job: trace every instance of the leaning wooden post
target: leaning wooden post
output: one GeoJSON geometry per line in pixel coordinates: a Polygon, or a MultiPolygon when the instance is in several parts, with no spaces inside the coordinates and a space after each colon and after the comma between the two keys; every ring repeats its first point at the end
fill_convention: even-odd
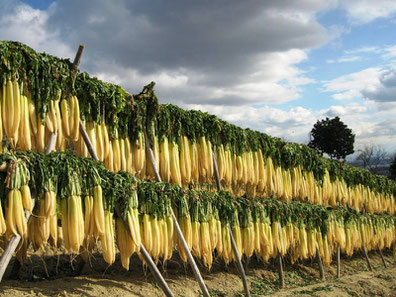
{"type": "MultiPolygon", "coordinates": [[[[284,278],[285,280],[283,267],[282,254],[281,256],[280,252],[278,248],[277,262],[278,260],[278,271],[279,275],[280,287],[283,288],[285,287],[285,283],[284,278]]],[[[281,227],[279,223],[278,226],[278,234],[282,234],[281,227]]]]}
{"type": "Polygon", "coordinates": [[[320,254],[319,248],[317,248],[316,251],[316,255],[319,267],[320,277],[320,279],[324,280],[325,278],[323,265],[322,260],[320,254]]]}
{"type": "Polygon", "coordinates": [[[278,251],[277,259],[278,265],[279,282],[281,288],[283,289],[285,286],[284,273],[283,268],[282,257],[278,251]]]}
{"type": "Polygon", "coordinates": [[[337,278],[340,278],[341,267],[340,256],[341,253],[340,248],[340,244],[338,244],[337,247],[337,278]]]}
{"type": "MultiPolygon", "coordinates": [[[[22,237],[18,234],[15,235],[12,235],[4,251],[0,260],[0,283],[2,279],[12,257],[22,237]]],[[[0,167],[0,171],[2,172],[7,171],[7,164],[2,164],[0,167]]],[[[31,213],[27,211],[25,211],[25,217],[26,221],[28,221],[31,215],[31,213]]],[[[35,199],[32,199],[32,210],[34,207],[35,203],[35,199]]]]}
{"type": "Polygon", "coordinates": [[[143,244],[141,242],[140,247],[140,252],[143,258],[149,267],[151,272],[163,291],[166,296],[170,297],[174,297],[174,296],[168,285],[158,269],[148,252],[145,248],[143,244]]]}
{"type": "MultiPolygon", "coordinates": [[[[74,85],[79,66],[84,48],[84,46],[80,45],[77,51],[72,67],[72,84],[74,85]]],[[[51,152],[55,149],[57,134],[56,132],[50,134],[46,149],[45,154],[49,154],[51,152]]],[[[70,95],[70,89],[66,89],[66,95],[70,95]]]]}
{"type": "MultiPolygon", "coordinates": [[[[235,255],[236,260],[238,269],[240,273],[244,289],[245,295],[245,296],[250,297],[250,293],[244,268],[242,264],[238,249],[237,248],[233,234],[230,225],[228,225],[228,230],[230,235],[232,248],[235,255]]],[[[218,191],[221,191],[222,188],[219,176],[217,162],[215,158],[213,150],[212,151],[212,158],[215,176],[216,183],[218,191]]]]}
{"type": "Polygon", "coordinates": [[[380,254],[384,267],[387,268],[386,262],[382,252],[378,244],[378,251],[380,254]]]}
{"type": "MultiPolygon", "coordinates": [[[[169,297],[173,297],[174,296],[162,275],[155,264],[142,243],[140,243],[140,250],[143,257],[145,261],[154,277],[159,284],[165,295],[169,297]]],[[[80,132],[87,147],[91,155],[94,160],[99,161],[99,160],[86,131],[84,126],[80,120],[80,126],[79,124],[80,132]]],[[[120,211],[118,206],[116,205],[115,209],[120,218],[123,218],[120,211]]],[[[123,220],[123,221],[129,231],[129,225],[123,220]]]]}
{"type": "MultiPolygon", "coordinates": [[[[12,235],[6,247],[0,260],[0,283],[2,279],[12,257],[22,237],[18,234],[15,235],[12,235]]],[[[31,213],[27,211],[25,211],[25,217],[26,221],[28,221],[31,215],[31,213]]],[[[34,208],[35,203],[35,199],[32,199],[32,208],[34,208]]]]}
{"type": "Polygon", "coordinates": [[[362,247],[367,263],[370,271],[373,271],[368,255],[366,248],[363,244],[362,247]]]}
{"type": "MultiPolygon", "coordinates": [[[[157,267],[149,254],[142,243],[140,245],[140,253],[145,261],[149,267],[155,279],[160,286],[162,290],[167,297],[174,297],[174,296],[166,282],[160,273],[157,267]],[[150,267],[155,268],[153,269],[157,271],[154,274],[150,267]]],[[[118,205],[116,205],[115,208],[117,215],[121,218],[123,217],[120,209],[118,205]]],[[[130,233],[131,235],[131,231],[128,223],[124,220],[122,220],[126,228],[130,233]]]]}
{"type": "MultiPolygon", "coordinates": [[[[140,247],[141,253],[149,268],[154,277],[167,297],[174,297],[174,296],[162,275],[153,261],[142,243],[141,242],[140,247]]],[[[91,156],[94,160],[99,161],[99,160],[90,140],[85,128],[81,120],[79,122],[79,128],[81,135],[88,150],[91,156]]],[[[74,84],[78,68],[84,48],[84,46],[80,45],[77,52],[73,65],[73,75],[72,80],[73,84],[74,84]]],[[[129,231],[129,225],[123,220],[126,225],[129,231]]],[[[116,205],[116,211],[120,212],[119,209],[116,205]]],[[[122,218],[121,212],[117,214],[122,218]]]]}
{"type": "MultiPolygon", "coordinates": [[[[209,292],[205,284],[201,274],[197,266],[181,230],[177,219],[172,208],[171,209],[171,213],[173,220],[174,226],[181,242],[184,250],[187,256],[187,257],[196,279],[203,293],[204,297],[210,297],[209,292]]],[[[154,171],[156,180],[157,182],[161,182],[161,178],[157,167],[153,152],[150,146],[146,131],[145,132],[145,138],[146,152],[148,153],[150,161],[154,171]]]]}
{"type": "Polygon", "coordinates": [[[97,161],[99,161],[99,159],[93,147],[88,135],[84,126],[81,120],[79,122],[79,127],[81,135],[87,148],[89,152],[91,157],[97,161]]]}
{"type": "Polygon", "coordinates": [[[57,135],[56,131],[55,133],[51,133],[49,137],[48,143],[45,153],[47,155],[52,152],[55,148],[57,136],[57,135]]]}
{"type": "MultiPolygon", "coordinates": [[[[94,149],[90,141],[87,133],[83,124],[81,120],[79,120],[79,129],[84,141],[91,156],[93,158],[98,161],[98,158],[94,149]]],[[[79,66],[84,49],[84,45],[80,45],[77,52],[73,63],[72,80],[72,84],[74,85],[79,66]]]]}

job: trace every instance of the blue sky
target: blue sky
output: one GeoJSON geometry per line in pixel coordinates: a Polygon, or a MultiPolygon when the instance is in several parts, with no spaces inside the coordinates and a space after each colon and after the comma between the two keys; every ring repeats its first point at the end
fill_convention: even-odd
{"type": "Polygon", "coordinates": [[[0,39],[19,40],[39,51],[45,51],[58,56],[72,58],[80,42],[86,46],[81,68],[102,79],[119,84],[131,92],[139,92],[143,86],[153,80],[157,83],[156,90],[161,102],[171,102],[186,108],[195,108],[208,111],[243,127],[250,127],[287,140],[307,143],[310,129],[317,120],[338,115],[356,134],[355,151],[371,144],[380,145],[392,154],[396,151],[396,40],[396,1],[382,0],[356,0],[248,1],[228,0],[191,2],[180,0],[167,1],[87,0],[28,1],[0,0],[0,39]]]}

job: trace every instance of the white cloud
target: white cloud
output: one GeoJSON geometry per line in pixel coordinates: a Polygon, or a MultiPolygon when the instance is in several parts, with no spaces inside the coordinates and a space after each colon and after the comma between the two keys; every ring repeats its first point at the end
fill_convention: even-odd
{"type": "Polygon", "coordinates": [[[339,64],[340,63],[349,62],[353,62],[362,60],[362,57],[358,56],[345,56],[338,59],[339,64]]]}
{"type": "Polygon", "coordinates": [[[257,59],[256,65],[252,66],[252,72],[240,78],[238,82],[228,86],[205,85],[206,77],[202,73],[185,68],[181,68],[170,71],[159,71],[147,74],[141,72],[134,68],[99,62],[97,68],[107,70],[95,73],[100,79],[122,85],[132,92],[139,92],[142,86],[151,81],[156,81],[156,90],[160,99],[183,105],[192,104],[196,102],[215,105],[238,105],[267,104],[271,103],[275,104],[284,103],[299,98],[302,91],[301,86],[316,82],[307,76],[295,65],[307,59],[306,53],[301,50],[293,49],[288,51],[263,54],[257,59]]]}
{"type": "Polygon", "coordinates": [[[381,49],[375,46],[365,46],[350,50],[345,50],[344,53],[347,54],[351,54],[366,53],[376,53],[381,52],[381,49]]]}
{"type": "Polygon", "coordinates": [[[359,72],[348,74],[324,83],[324,91],[333,93],[332,97],[340,101],[351,99],[355,99],[362,102],[361,104],[355,103],[351,103],[347,105],[336,105],[320,111],[323,116],[340,116],[345,123],[351,127],[356,136],[356,147],[361,147],[366,144],[373,142],[384,147],[388,151],[394,151],[396,148],[395,142],[396,138],[395,118],[396,110],[396,70],[393,68],[368,68],[359,72]]]}
{"type": "Polygon", "coordinates": [[[384,51],[385,53],[381,56],[385,59],[389,59],[396,58],[396,45],[391,45],[393,46],[389,46],[384,49],[384,51]]]}
{"type": "Polygon", "coordinates": [[[379,102],[396,102],[396,68],[391,68],[381,72],[378,78],[379,82],[371,87],[364,88],[362,91],[362,95],[366,98],[379,102]]]}
{"type": "Polygon", "coordinates": [[[355,55],[353,56],[343,56],[337,59],[328,59],[327,58],[326,63],[330,64],[337,63],[343,63],[354,62],[362,60],[362,57],[360,56],[355,55]]]}
{"type": "Polygon", "coordinates": [[[57,31],[50,30],[47,25],[48,17],[48,13],[38,9],[34,9],[28,5],[24,4],[17,4],[10,9],[8,14],[4,14],[4,11],[0,13],[0,40],[16,40],[22,42],[39,51],[45,51],[49,53],[64,57],[72,57],[73,53],[67,45],[63,43],[57,31]]]}
{"type": "Polygon", "coordinates": [[[380,68],[368,68],[361,71],[341,76],[335,79],[323,82],[324,89],[322,91],[327,92],[335,93],[331,96],[335,99],[340,100],[353,99],[358,97],[362,97],[362,90],[372,90],[376,89],[380,82],[379,79],[380,75],[385,71],[380,68]]]}
{"type": "Polygon", "coordinates": [[[258,108],[248,107],[241,108],[234,106],[218,106],[214,107],[209,105],[197,105],[193,104],[186,107],[214,113],[223,119],[242,127],[248,127],[262,131],[272,136],[281,137],[289,141],[307,143],[309,139],[309,132],[312,128],[313,124],[317,121],[317,117],[313,111],[302,107],[294,107],[286,111],[281,109],[266,106],[258,108]]]}
{"type": "Polygon", "coordinates": [[[363,113],[367,111],[367,107],[365,106],[354,104],[350,104],[346,106],[339,105],[331,106],[329,108],[319,111],[319,114],[321,114],[324,116],[334,117],[337,116],[342,116],[359,113],[363,113]]]}
{"type": "Polygon", "coordinates": [[[345,9],[349,18],[351,23],[356,25],[365,24],[373,21],[379,18],[389,18],[393,16],[396,12],[396,2],[393,0],[378,0],[374,1],[370,0],[339,0],[338,3],[339,7],[345,9]]]}

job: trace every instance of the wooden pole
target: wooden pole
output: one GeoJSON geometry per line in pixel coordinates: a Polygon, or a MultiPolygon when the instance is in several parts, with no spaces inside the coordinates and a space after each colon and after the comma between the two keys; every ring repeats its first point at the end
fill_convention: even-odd
{"type": "MultiPolygon", "coordinates": [[[[205,284],[201,274],[188,246],[186,242],[183,234],[181,230],[177,219],[172,208],[171,209],[171,213],[173,220],[174,225],[176,229],[176,232],[178,235],[188,259],[188,261],[193,271],[195,277],[200,287],[204,297],[210,297],[209,292],[205,284]]],[[[152,150],[149,143],[146,131],[145,132],[145,139],[146,151],[149,155],[149,159],[154,171],[156,180],[157,182],[161,182],[161,179],[152,150]]]]}
{"type": "Polygon", "coordinates": [[[234,253],[237,260],[237,265],[239,272],[240,272],[243,285],[245,294],[246,297],[250,297],[250,293],[248,284],[244,268],[241,261],[238,249],[237,249],[235,241],[230,225],[228,225],[228,228],[231,240],[232,248],[234,253]]]}
{"type": "MultiPolygon", "coordinates": [[[[144,260],[149,267],[152,274],[164,293],[167,297],[174,297],[174,296],[168,285],[163,277],[149,254],[142,243],[140,243],[140,252],[144,260]]],[[[115,208],[117,215],[121,218],[123,217],[120,209],[118,205],[116,203],[115,208]]],[[[130,231],[129,224],[124,220],[122,220],[125,226],[129,232],[130,235],[131,233],[131,229],[130,231]]]]}
{"type": "MultiPolygon", "coordinates": [[[[18,234],[15,235],[12,235],[4,251],[0,260],[0,283],[2,279],[12,257],[22,237],[18,234]]],[[[25,211],[25,217],[26,221],[28,221],[31,215],[31,213],[27,211],[25,211]]],[[[35,203],[35,199],[32,199],[32,210],[34,207],[35,203]]]]}
{"type": "Polygon", "coordinates": [[[212,151],[212,159],[214,170],[215,175],[215,179],[218,191],[221,191],[222,189],[222,188],[219,176],[217,162],[215,157],[214,154],[213,149],[212,151]]]}
{"type": "Polygon", "coordinates": [[[88,150],[91,156],[94,160],[99,161],[99,160],[90,140],[85,128],[81,120],[79,122],[79,127],[81,135],[88,150]]]}
{"type": "Polygon", "coordinates": [[[384,267],[387,268],[386,262],[384,258],[383,254],[378,244],[378,251],[380,254],[384,267]]]}
{"type": "Polygon", "coordinates": [[[366,248],[363,244],[362,247],[367,263],[370,271],[373,271],[368,255],[366,248]]]}
{"type": "MultiPolygon", "coordinates": [[[[140,244],[140,249],[141,253],[149,268],[154,277],[159,284],[165,295],[169,297],[173,297],[174,296],[162,275],[148,253],[143,244],[140,244]]],[[[79,122],[79,128],[85,144],[91,156],[94,160],[99,161],[99,160],[90,140],[83,124],[81,120],[79,122]]],[[[75,79],[78,68],[84,48],[84,46],[80,45],[77,52],[73,65],[73,75],[72,79],[74,84],[75,79]]],[[[120,213],[117,214],[122,218],[120,211],[118,206],[116,204],[116,211],[120,213]]],[[[129,225],[123,220],[126,225],[129,231],[129,225]]]]}
{"type": "Polygon", "coordinates": [[[284,274],[283,268],[282,257],[278,251],[277,259],[278,265],[279,282],[281,288],[283,289],[285,287],[284,274]]]}
{"type": "Polygon", "coordinates": [[[76,77],[76,73],[77,74],[81,59],[84,49],[84,45],[79,45],[79,47],[74,60],[73,64],[73,68],[72,79],[73,85],[74,85],[76,77]]]}
{"type": "Polygon", "coordinates": [[[140,243],[140,251],[142,256],[149,267],[151,272],[163,291],[166,296],[170,297],[174,297],[173,293],[172,292],[154,262],[142,243],[140,243]]]}
{"type": "MultiPolygon", "coordinates": [[[[236,259],[238,269],[240,273],[244,289],[245,295],[246,297],[250,297],[250,293],[248,284],[245,272],[245,270],[242,264],[240,255],[236,245],[234,237],[230,226],[228,226],[228,230],[230,235],[232,248],[236,259]]],[[[222,188],[219,176],[217,162],[215,158],[213,150],[212,151],[212,159],[214,170],[216,183],[218,191],[221,191],[222,188]]]]}
{"type": "MultiPolygon", "coordinates": [[[[0,283],[2,279],[12,257],[21,239],[21,237],[18,233],[17,235],[12,235],[6,247],[0,260],[0,283]]],[[[51,133],[47,146],[46,152],[44,153],[48,154],[54,149],[56,142],[56,133],[51,133]]],[[[25,218],[27,223],[31,215],[31,213],[27,211],[25,211],[25,218]]],[[[3,164],[0,166],[0,170],[7,167],[7,164],[3,164]]],[[[32,210],[34,207],[35,203],[35,199],[32,199],[32,210]]]]}
{"type": "MultiPolygon", "coordinates": [[[[152,274],[159,284],[165,295],[169,297],[173,297],[173,293],[171,292],[169,287],[155,264],[152,260],[150,256],[142,243],[141,242],[140,248],[142,255],[152,274]]],[[[79,127],[84,141],[91,155],[91,157],[97,161],[99,160],[93,147],[88,136],[84,126],[80,119],[79,127]]],[[[117,204],[115,209],[121,219],[123,217],[117,204]]],[[[129,231],[129,225],[123,220],[126,227],[129,231]]]]}
{"type": "Polygon", "coordinates": [[[205,297],[210,297],[209,291],[208,290],[205,284],[201,274],[197,266],[189,248],[186,242],[175,215],[172,208],[171,214],[173,219],[173,222],[176,229],[176,231],[178,235],[188,259],[190,265],[192,269],[196,279],[200,287],[202,292],[205,297]]]}
{"type": "Polygon", "coordinates": [[[321,280],[324,280],[325,278],[323,265],[322,260],[320,254],[319,248],[317,248],[316,251],[316,255],[319,267],[320,277],[321,280]]]}
{"type": "Polygon", "coordinates": [[[47,155],[52,152],[55,148],[56,143],[57,135],[56,133],[51,133],[48,141],[47,148],[45,152],[46,156],[47,155]]]}
{"type": "Polygon", "coordinates": [[[337,247],[337,278],[340,278],[341,267],[340,256],[341,253],[340,248],[340,244],[338,244],[337,247]]]}

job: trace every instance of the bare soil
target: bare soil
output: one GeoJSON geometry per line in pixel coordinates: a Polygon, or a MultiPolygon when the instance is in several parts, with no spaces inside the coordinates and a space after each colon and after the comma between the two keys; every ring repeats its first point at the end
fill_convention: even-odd
{"type": "MultiPolygon", "coordinates": [[[[142,264],[136,255],[132,258],[130,271],[123,270],[118,257],[114,265],[109,267],[103,260],[100,254],[95,255],[90,264],[86,264],[80,273],[76,273],[81,262],[80,256],[73,259],[66,255],[52,251],[56,255],[43,257],[38,253],[31,254],[27,263],[17,271],[12,269],[13,263],[8,268],[5,278],[0,286],[0,296],[18,297],[23,296],[62,296],[66,297],[83,296],[142,296],[146,297],[159,296],[164,296],[162,292],[147,269],[142,264]]],[[[345,256],[341,258],[341,279],[336,279],[336,262],[325,269],[326,281],[320,281],[317,262],[309,261],[292,265],[285,260],[285,276],[286,288],[279,289],[277,267],[272,263],[262,263],[253,257],[248,264],[247,274],[252,296],[343,296],[396,296],[396,262],[392,255],[391,251],[385,251],[384,256],[389,266],[385,269],[378,253],[372,251],[369,255],[374,272],[369,271],[364,256],[359,253],[350,258],[345,256]]],[[[210,272],[200,265],[200,269],[212,296],[244,296],[242,284],[236,268],[233,264],[226,268],[223,262],[216,263],[210,272]]],[[[175,253],[173,259],[165,266],[159,265],[160,269],[174,294],[179,297],[196,297],[200,296],[199,286],[195,281],[191,270],[183,264],[175,253]]],[[[52,253],[48,249],[45,254],[52,253]]]]}

